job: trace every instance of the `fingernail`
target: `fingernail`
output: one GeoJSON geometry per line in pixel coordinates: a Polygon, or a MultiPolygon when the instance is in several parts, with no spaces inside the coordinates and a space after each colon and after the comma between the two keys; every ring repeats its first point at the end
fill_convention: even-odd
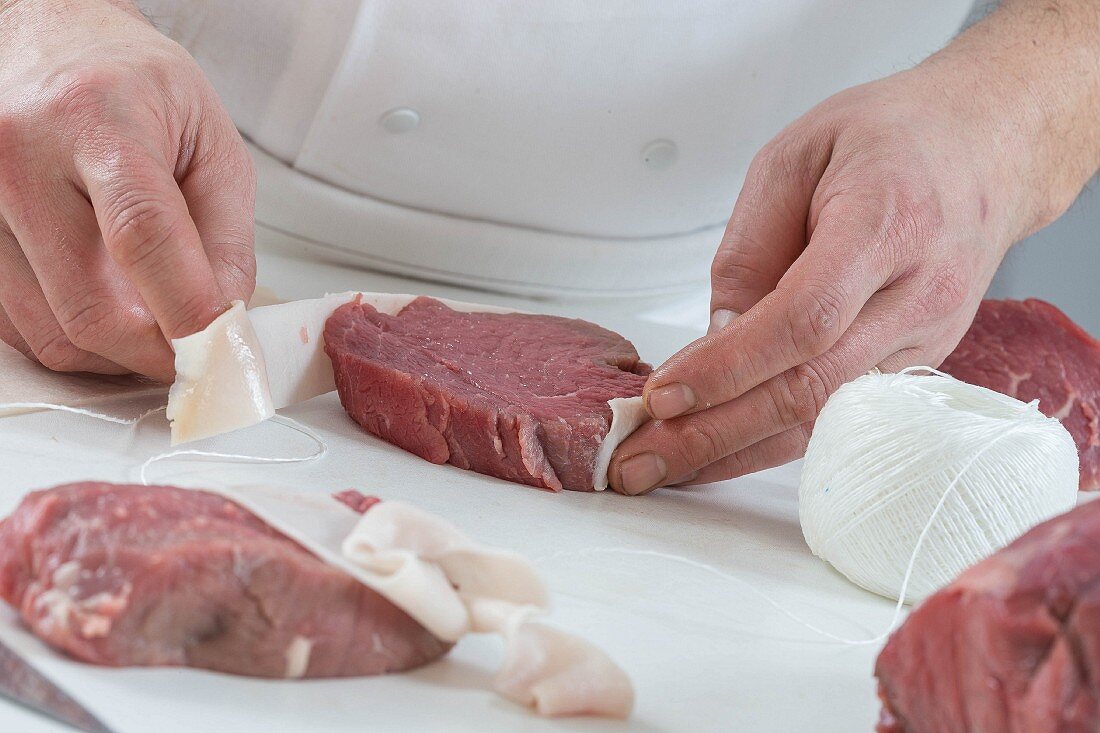
{"type": "Polygon", "coordinates": [[[619,468],[622,491],[627,494],[634,495],[642,493],[655,487],[665,479],[667,472],[667,465],[663,458],[654,453],[646,452],[632,457],[622,462],[619,468]]]}
{"type": "Polygon", "coordinates": [[[685,384],[676,382],[651,391],[647,398],[647,408],[652,417],[656,419],[669,419],[685,413],[694,407],[696,403],[696,398],[693,391],[685,384]]]}
{"type": "Polygon", "coordinates": [[[739,315],[734,311],[726,309],[716,309],[711,315],[708,333],[713,333],[724,328],[739,315]]]}

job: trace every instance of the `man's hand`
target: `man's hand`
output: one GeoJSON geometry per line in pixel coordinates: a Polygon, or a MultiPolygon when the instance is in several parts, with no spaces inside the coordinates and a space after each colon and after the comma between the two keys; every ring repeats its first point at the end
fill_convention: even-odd
{"type": "Polygon", "coordinates": [[[619,446],[608,475],[615,490],[634,495],[663,485],[717,481],[778,465],[803,454],[815,418],[830,394],[844,383],[874,368],[892,372],[913,364],[938,365],[959,342],[1009,245],[1063,212],[1100,163],[1100,36],[1095,2],[1035,3],[1019,0],[1006,6],[919,68],[836,95],[781,132],[753,161],[712,268],[712,321],[710,334],[686,347],[652,374],[643,393],[652,421],[619,446]],[[1074,35],[1077,22],[1089,35],[1074,35]]]}
{"type": "Polygon", "coordinates": [[[240,137],[200,69],[183,49],[159,33],[127,2],[102,0],[0,0],[0,339],[54,370],[144,374],[168,382],[174,377],[173,356],[167,340],[201,330],[234,299],[248,299],[254,287],[253,218],[255,184],[251,161],[240,137]]]}

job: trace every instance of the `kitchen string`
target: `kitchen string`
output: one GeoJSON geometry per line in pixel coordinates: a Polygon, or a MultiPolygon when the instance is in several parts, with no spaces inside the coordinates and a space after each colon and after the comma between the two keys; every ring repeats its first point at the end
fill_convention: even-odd
{"type": "MultiPolygon", "coordinates": [[[[869,638],[853,639],[833,633],[807,620],[748,581],[710,564],[683,556],[649,549],[614,547],[597,547],[560,551],[535,559],[536,564],[573,557],[578,558],[601,555],[622,555],[657,558],[694,568],[746,588],[786,617],[808,630],[832,641],[847,645],[858,646],[876,644],[886,639],[900,620],[910,579],[924,541],[944,505],[966,473],[984,453],[1005,438],[1018,432],[1023,426],[1017,425],[1002,433],[971,456],[943,492],[920,533],[908,561],[900,591],[887,627],[881,632],[869,638]]],[[[313,461],[327,453],[327,444],[311,429],[287,416],[275,415],[273,420],[311,438],[317,446],[312,454],[298,457],[270,457],[189,449],[172,450],[147,458],[139,467],[139,481],[148,486],[147,472],[150,466],[160,461],[189,456],[212,458],[248,463],[284,464],[313,461]]],[[[150,409],[133,418],[123,418],[82,408],[50,403],[0,403],[0,410],[27,409],[56,410],[122,425],[136,425],[149,416],[164,410],[165,406],[150,409]]],[[[920,369],[944,376],[942,372],[924,367],[909,367],[903,373],[920,369]]]]}
{"type": "MultiPolygon", "coordinates": [[[[307,426],[291,418],[276,414],[271,420],[308,437],[317,445],[313,452],[305,456],[275,457],[192,449],[171,450],[150,457],[141,464],[138,470],[140,484],[149,485],[147,474],[149,467],[158,462],[185,457],[216,458],[231,462],[269,464],[283,464],[309,462],[320,458],[327,453],[328,447],[324,440],[307,426]]],[[[41,410],[62,412],[126,426],[135,426],[149,416],[167,410],[165,405],[146,410],[134,417],[122,417],[84,408],[48,402],[16,402],[12,403],[0,403],[0,412],[19,410],[41,410]]],[[[0,415],[1,418],[24,413],[0,415]]]]}

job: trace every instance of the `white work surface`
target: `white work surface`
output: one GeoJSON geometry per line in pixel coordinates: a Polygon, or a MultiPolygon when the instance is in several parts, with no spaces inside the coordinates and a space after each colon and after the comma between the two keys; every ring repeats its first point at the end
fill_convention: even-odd
{"type": "MultiPolygon", "coordinates": [[[[473,637],[463,640],[447,658],[413,673],[373,678],[303,681],[254,680],[185,669],[105,669],[75,663],[54,653],[17,625],[11,609],[0,610],[0,636],[119,733],[265,733],[417,731],[719,731],[847,733],[872,730],[877,713],[872,667],[879,645],[849,646],[827,640],[778,611],[760,593],[804,619],[845,637],[875,637],[891,619],[892,603],[855,588],[807,550],[797,521],[797,464],[729,482],[632,498],[613,494],[550,493],[428,463],[363,433],[344,413],[334,393],[282,412],[316,430],[328,443],[328,455],[314,462],[282,465],[247,465],[192,458],[155,463],[149,470],[150,481],[191,485],[265,483],[304,493],[323,494],[352,487],[386,498],[401,498],[446,517],[482,542],[518,550],[536,561],[554,593],[552,622],[593,640],[623,666],[635,684],[638,706],[629,722],[583,719],[543,720],[493,694],[489,681],[501,653],[495,638],[473,637]],[[739,580],[729,581],[688,565],[652,556],[575,553],[590,548],[627,548],[659,551],[711,564],[739,580]]],[[[168,447],[167,426],[161,413],[132,428],[61,413],[39,413],[0,419],[0,513],[7,514],[27,491],[81,479],[136,481],[138,465],[168,447]]],[[[639,302],[534,303],[334,267],[299,258],[293,245],[268,243],[262,255],[260,280],[286,299],[352,289],[419,292],[587,317],[632,338],[644,358],[657,363],[698,334],[638,318],[639,302]]],[[[281,425],[269,423],[195,445],[209,450],[270,456],[309,454],[311,440],[281,425]]],[[[69,729],[0,701],[0,733],[54,733],[69,729]]]]}

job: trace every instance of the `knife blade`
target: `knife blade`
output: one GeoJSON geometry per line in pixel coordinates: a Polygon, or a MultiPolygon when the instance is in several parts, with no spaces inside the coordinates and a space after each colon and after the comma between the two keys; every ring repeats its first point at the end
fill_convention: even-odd
{"type": "Polygon", "coordinates": [[[88,733],[114,733],[107,726],[5,644],[0,641],[0,694],[24,706],[88,733]]]}

